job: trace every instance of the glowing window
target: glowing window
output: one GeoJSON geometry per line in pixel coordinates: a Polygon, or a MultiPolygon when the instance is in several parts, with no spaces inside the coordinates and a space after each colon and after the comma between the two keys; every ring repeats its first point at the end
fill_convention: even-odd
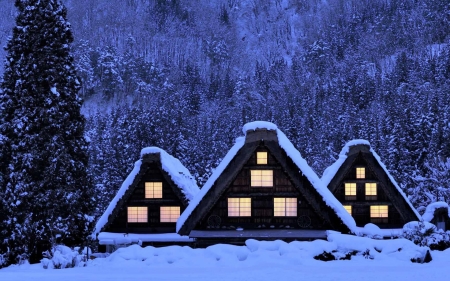
{"type": "Polygon", "coordinates": [[[161,206],[160,209],[160,222],[176,222],[180,215],[180,207],[178,206],[161,206]]]}
{"type": "Polygon", "coordinates": [[[268,164],[268,156],[267,152],[257,152],[257,164],[265,165],[268,164]]]}
{"type": "Polygon", "coordinates": [[[147,212],[147,207],[128,207],[127,210],[128,218],[127,216],[127,221],[130,223],[144,223],[148,221],[147,219],[147,215],[148,211],[147,212]]]}
{"type": "Polygon", "coordinates": [[[356,196],[356,183],[345,183],[345,195],[348,196],[356,196]]]}
{"type": "Polygon", "coordinates": [[[373,218],[388,218],[388,206],[386,205],[379,205],[377,206],[370,206],[370,217],[373,218]]]}
{"type": "Polygon", "coordinates": [[[254,187],[272,187],[273,185],[273,171],[271,170],[251,170],[251,186],[254,187]]]}
{"type": "Polygon", "coordinates": [[[145,198],[162,198],[162,182],[145,182],[145,198]]]}
{"type": "Polygon", "coordinates": [[[343,206],[346,211],[351,215],[352,215],[352,206],[350,205],[345,205],[343,206]]]}
{"type": "Polygon", "coordinates": [[[356,178],[359,179],[364,179],[365,177],[365,168],[363,167],[359,167],[361,168],[356,168],[356,178]]]}
{"type": "Polygon", "coordinates": [[[297,198],[274,198],[274,216],[277,217],[286,217],[297,216],[297,198]]]}
{"type": "Polygon", "coordinates": [[[251,216],[251,198],[228,198],[228,216],[233,217],[247,217],[251,216]]]}
{"type": "Polygon", "coordinates": [[[365,195],[368,196],[368,195],[371,196],[376,196],[377,194],[377,184],[375,183],[365,183],[365,195]]]}

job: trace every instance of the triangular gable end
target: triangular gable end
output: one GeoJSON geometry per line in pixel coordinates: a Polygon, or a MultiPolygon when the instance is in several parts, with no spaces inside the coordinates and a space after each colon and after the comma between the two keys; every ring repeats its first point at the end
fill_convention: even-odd
{"type": "MultiPolygon", "coordinates": [[[[194,179],[186,168],[175,158],[166,153],[164,150],[154,147],[148,147],[141,150],[141,159],[135,163],[134,168],[123,183],[115,196],[104,213],[97,222],[93,236],[95,239],[97,234],[108,229],[118,216],[126,216],[126,206],[132,196],[136,196],[135,192],[137,188],[142,188],[145,180],[149,173],[159,174],[158,178],[163,182],[162,192],[174,195],[176,199],[171,199],[172,202],[176,201],[177,205],[181,205],[183,211],[184,209],[199,190],[194,179]]],[[[145,200],[145,195],[141,192],[140,197],[143,197],[139,206],[148,206],[154,204],[149,200],[145,200]]]]}
{"type": "Polygon", "coordinates": [[[351,212],[355,219],[358,226],[363,226],[368,223],[374,223],[383,228],[401,228],[406,222],[420,220],[421,217],[390,174],[378,155],[370,146],[370,143],[364,140],[355,140],[350,142],[343,148],[337,161],[325,170],[322,181],[342,204],[351,212]]]}
{"type": "MultiPolygon", "coordinates": [[[[351,226],[342,222],[347,222],[352,219],[342,219],[329,203],[334,204],[338,210],[339,204],[325,187],[320,188],[322,192],[318,192],[318,187],[321,183],[318,177],[306,163],[300,154],[275,125],[267,122],[254,122],[244,125],[245,139],[239,138],[208,181],[180,218],[177,224],[177,230],[180,235],[187,235],[201,223],[200,228],[209,227],[214,228],[214,224],[217,223],[217,227],[223,229],[230,229],[230,223],[236,226],[243,226],[247,229],[278,227],[292,227],[295,219],[297,223],[294,227],[307,228],[317,227],[317,221],[321,223],[320,227],[348,232],[351,226]],[[230,204],[238,204],[239,198],[250,201],[247,217],[230,217],[230,204]],[[276,200],[282,200],[281,206],[291,205],[294,212],[284,217],[277,217],[275,209],[276,200]],[[253,181],[257,181],[265,176],[253,176],[252,172],[264,174],[264,170],[270,172],[269,184],[261,183],[262,187],[256,187],[253,181]],[[257,165],[257,153],[267,152],[267,165],[257,165]],[[228,223],[228,225],[219,226],[224,218],[228,223]],[[328,200],[323,198],[325,193],[328,200]]],[[[339,214],[346,212],[341,205],[339,214]]]]}

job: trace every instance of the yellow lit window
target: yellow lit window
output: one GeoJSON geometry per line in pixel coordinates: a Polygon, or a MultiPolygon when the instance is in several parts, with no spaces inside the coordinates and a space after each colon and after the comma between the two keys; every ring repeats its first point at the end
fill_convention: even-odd
{"type": "Polygon", "coordinates": [[[145,182],[145,198],[162,198],[162,182],[145,182]]]}
{"type": "Polygon", "coordinates": [[[368,196],[376,196],[377,194],[377,184],[375,183],[365,183],[365,195],[368,196]]]}
{"type": "Polygon", "coordinates": [[[356,183],[345,183],[345,195],[348,196],[356,196],[356,183]]]}
{"type": "Polygon", "coordinates": [[[251,170],[251,186],[254,187],[272,187],[273,185],[273,171],[271,170],[251,170]]]}
{"type": "Polygon", "coordinates": [[[274,216],[277,217],[286,217],[297,216],[297,198],[274,198],[274,216]]]}
{"type": "Polygon", "coordinates": [[[388,218],[388,206],[386,205],[379,205],[377,206],[370,206],[370,217],[373,218],[388,218]]]}
{"type": "Polygon", "coordinates": [[[356,178],[359,179],[364,179],[365,177],[365,168],[361,167],[362,168],[356,168],[356,178]]]}
{"type": "Polygon", "coordinates": [[[257,152],[257,164],[265,165],[268,164],[268,156],[267,152],[257,152]]]}
{"type": "Polygon", "coordinates": [[[351,215],[352,215],[352,206],[350,205],[345,205],[343,206],[347,212],[351,215]]]}
{"type": "Polygon", "coordinates": [[[147,222],[147,216],[148,210],[147,212],[147,207],[128,207],[127,210],[128,215],[127,220],[130,223],[143,223],[147,222]]]}
{"type": "Polygon", "coordinates": [[[176,222],[180,215],[180,207],[178,206],[161,206],[160,209],[160,222],[176,222]]]}
{"type": "Polygon", "coordinates": [[[228,216],[233,217],[247,217],[251,216],[251,198],[228,198],[228,216]]]}

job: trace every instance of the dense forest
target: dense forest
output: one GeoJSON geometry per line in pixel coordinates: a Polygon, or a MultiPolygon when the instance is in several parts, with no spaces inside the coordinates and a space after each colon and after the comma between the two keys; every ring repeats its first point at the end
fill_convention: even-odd
{"type": "MultiPolygon", "coordinates": [[[[117,0],[65,0],[75,39],[72,51],[82,85],[80,94],[84,100],[83,112],[87,120],[86,134],[90,144],[89,173],[92,177],[97,194],[97,216],[103,211],[137,160],[142,147],[158,146],[179,159],[195,176],[201,187],[241,132],[242,124],[256,120],[272,121],[284,132],[320,176],[326,167],[335,161],[344,144],[351,139],[367,139],[420,212],[429,203],[439,200],[450,201],[450,2],[446,0],[117,0]]],[[[0,0],[0,44],[5,45],[14,24],[15,10],[12,0],[0,0]]],[[[1,50],[0,56],[3,61],[5,53],[1,50]]]]}

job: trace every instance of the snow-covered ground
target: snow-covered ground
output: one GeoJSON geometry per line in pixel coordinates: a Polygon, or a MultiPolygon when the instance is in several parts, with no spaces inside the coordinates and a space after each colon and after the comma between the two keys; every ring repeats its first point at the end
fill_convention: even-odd
{"type": "Polygon", "coordinates": [[[43,269],[41,265],[29,265],[13,266],[0,270],[0,280],[15,281],[33,280],[58,281],[85,280],[153,280],[194,280],[198,281],[209,280],[271,280],[325,280],[380,280],[385,281],[396,280],[448,280],[450,273],[450,249],[442,252],[436,251],[431,252],[433,260],[428,263],[412,263],[409,258],[419,255],[428,249],[419,247],[404,239],[390,240],[375,240],[359,237],[350,237],[346,235],[334,234],[328,237],[328,241],[298,242],[286,243],[281,241],[263,242],[248,240],[245,246],[215,245],[205,249],[193,249],[189,247],[174,246],[159,248],[150,247],[142,248],[136,245],[120,249],[106,258],[98,258],[88,262],[87,266],[68,269],[43,269]],[[353,249],[367,249],[369,254],[357,254],[350,259],[325,262],[313,259],[315,255],[324,251],[336,251],[337,255],[353,249]]]}

